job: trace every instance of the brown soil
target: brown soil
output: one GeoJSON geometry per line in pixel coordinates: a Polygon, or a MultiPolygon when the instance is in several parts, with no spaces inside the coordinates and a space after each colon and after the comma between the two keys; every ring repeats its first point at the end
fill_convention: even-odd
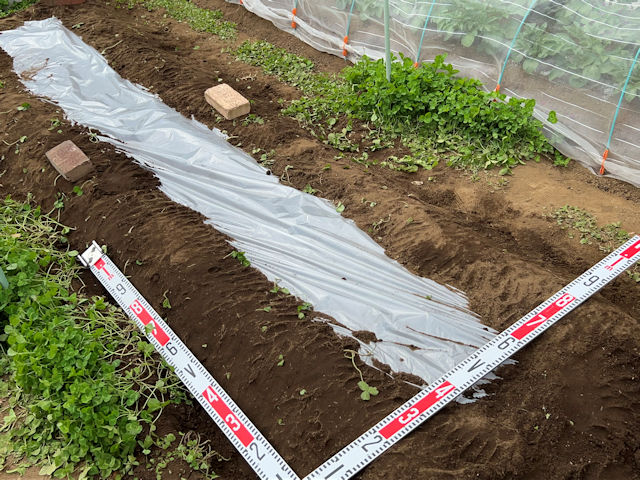
{"type": "MultiPolygon", "coordinates": [[[[77,7],[37,7],[0,21],[0,30],[18,27],[25,20],[57,16],[98,51],[111,46],[105,57],[123,77],[152,89],[170,106],[205,123],[227,130],[245,150],[276,150],[274,173],[282,176],[287,165],[290,185],[302,189],[308,182],[325,198],[346,204],[345,214],[376,239],[390,255],[415,273],[464,290],[485,324],[502,330],[603,257],[597,246],[580,245],[544,214],[567,203],[593,211],[603,223],[621,221],[628,230],[640,232],[639,190],[626,184],[593,176],[577,165],[561,170],[542,163],[517,168],[505,186],[502,177],[481,174],[478,181],[445,166],[412,175],[333,160],[336,153],[279,112],[278,99],[294,99],[299,93],[220,51],[230,44],[144,9],[118,9],[112,4],[93,1],[77,7]],[[253,100],[252,111],[265,119],[264,126],[222,121],[218,125],[202,94],[219,76],[253,100]],[[374,230],[371,226],[383,218],[389,220],[374,230]]],[[[56,107],[28,95],[11,69],[11,58],[0,52],[0,113],[1,139],[10,144],[24,134],[29,137],[19,150],[0,143],[0,194],[22,199],[30,192],[34,201],[50,209],[59,191],[67,195],[61,221],[76,228],[69,241],[79,250],[94,239],[109,246],[109,255],[168,322],[300,476],[305,475],[415,393],[415,388],[362,365],[366,380],[381,391],[370,403],[359,400],[358,375],[342,352],[356,343],[336,337],[328,326],[297,318],[295,298],[267,293],[271,286],[260,273],[225,256],[232,250],[224,236],[204,224],[199,215],[170,201],[160,192],[155,178],[107,145],[91,142],[85,129],[64,123],[50,131],[51,119],[64,117],[56,107]],[[83,196],[72,194],[73,185],[55,176],[43,153],[65,139],[74,140],[96,163],[96,175],[82,184],[83,196]],[[171,311],[161,308],[164,291],[171,300],[171,311]],[[20,113],[14,108],[27,100],[32,108],[20,113]],[[285,355],[285,366],[276,367],[279,354],[285,355]],[[256,310],[272,304],[272,313],[256,310]]],[[[355,477],[365,479],[640,479],[640,287],[624,275],[516,356],[519,364],[499,369],[500,379],[487,387],[491,395],[471,405],[450,405],[355,477]]],[[[198,430],[228,461],[211,465],[224,479],[251,479],[256,477],[200,407],[181,406],[166,412],[160,422],[160,432],[198,430]]],[[[222,9],[230,19],[238,21],[242,37],[263,38],[314,59],[324,70],[337,71],[344,62],[316,52],[237,6],[218,0],[200,0],[201,5],[222,9]]],[[[183,464],[162,478],[191,477],[183,464]]],[[[84,278],[89,293],[102,292],[89,273],[84,278]]],[[[156,478],[142,463],[135,475],[144,479],[156,478]]]]}

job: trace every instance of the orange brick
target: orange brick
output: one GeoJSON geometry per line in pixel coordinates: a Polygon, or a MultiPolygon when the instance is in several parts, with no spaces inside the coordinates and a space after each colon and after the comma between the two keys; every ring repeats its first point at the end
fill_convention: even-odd
{"type": "Polygon", "coordinates": [[[67,140],[48,151],[46,155],[53,167],[67,180],[71,182],[75,182],[84,177],[93,171],[93,164],[85,154],[71,141],[67,140]]]}
{"type": "Polygon", "coordinates": [[[231,120],[250,113],[250,104],[247,99],[227,84],[221,84],[210,88],[205,91],[205,100],[212,106],[223,116],[228,120],[231,120]]]}

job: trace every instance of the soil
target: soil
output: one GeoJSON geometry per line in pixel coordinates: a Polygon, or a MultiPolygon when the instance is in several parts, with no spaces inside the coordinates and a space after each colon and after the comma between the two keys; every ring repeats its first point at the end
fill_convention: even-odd
{"type": "MultiPolygon", "coordinates": [[[[221,51],[232,44],[155,13],[92,0],[81,6],[52,8],[40,5],[0,21],[0,30],[15,28],[27,20],[57,16],[99,52],[110,46],[105,55],[112,67],[125,78],[145,86],[182,114],[228,131],[246,152],[275,150],[273,170],[287,181],[299,190],[309,183],[326,199],[343,202],[347,215],[412,272],[463,290],[484,323],[501,331],[603,257],[597,245],[581,245],[547,215],[567,203],[593,212],[603,224],[620,221],[628,231],[640,232],[640,191],[626,183],[592,175],[577,164],[560,170],[545,162],[518,167],[508,180],[490,173],[476,177],[441,165],[432,171],[405,174],[333,159],[337,151],[315,139],[295,121],[280,115],[278,99],[295,99],[300,93],[221,51]],[[252,111],[265,119],[264,125],[218,121],[202,95],[219,77],[253,100],[252,111]]],[[[202,216],[165,198],[154,176],[105,144],[92,142],[87,130],[67,123],[56,106],[29,95],[11,69],[11,58],[0,51],[0,121],[0,194],[31,200],[49,210],[60,192],[66,196],[60,220],[75,228],[69,240],[78,251],[93,240],[108,246],[109,254],[301,477],[305,475],[415,393],[415,387],[358,363],[367,382],[381,390],[369,403],[359,400],[358,375],[343,350],[356,347],[356,341],[337,337],[327,325],[297,318],[298,299],[268,292],[272,286],[259,272],[227,256],[232,250],[226,237],[203,223],[202,216]],[[58,177],[45,158],[46,151],[64,140],[73,140],[96,164],[96,174],[81,184],[82,196],[72,193],[73,185],[58,177]],[[161,307],[165,291],[171,302],[171,310],[161,307]],[[25,134],[28,138],[23,144],[7,146],[25,134]],[[24,112],[15,110],[24,101],[32,106],[24,112]],[[283,367],[276,366],[280,353],[286,358],[283,367]],[[50,129],[54,117],[63,123],[50,129]],[[258,310],[272,304],[271,313],[258,310]]],[[[499,368],[500,379],[487,386],[489,396],[468,405],[450,405],[375,461],[355,479],[640,479],[640,286],[624,275],[516,356],[517,364],[499,368]]],[[[211,465],[223,479],[252,479],[256,476],[199,406],[181,406],[166,410],[160,421],[159,432],[197,430],[226,460],[211,465]]],[[[222,9],[226,17],[239,23],[239,39],[262,38],[313,59],[322,70],[338,71],[345,62],[317,52],[242,9],[219,0],[199,0],[198,5],[222,9]]],[[[200,478],[181,465],[164,474],[164,479],[200,478]]],[[[104,292],[88,272],[83,278],[89,294],[104,292]]],[[[142,463],[135,474],[142,479],[156,478],[142,463]]]]}

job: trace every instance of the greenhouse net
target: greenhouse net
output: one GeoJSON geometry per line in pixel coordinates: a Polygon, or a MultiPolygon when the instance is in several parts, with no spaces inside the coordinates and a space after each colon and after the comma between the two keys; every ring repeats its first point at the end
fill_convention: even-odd
{"type": "MultiPolygon", "coordinates": [[[[640,2],[571,0],[544,1],[528,0],[500,1],[463,0],[438,1],[428,0],[390,0],[390,39],[392,52],[403,54],[416,62],[431,61],[438,55],[447,53],[447,59],[462,75],[480,79],[488,90],[498,89],[509,96],[536,99],[536,118],[546,120],[550,111],[557,112],[557,123],[544,122],[545,134],[559,151],[598,172],[605,157],[606,174],[640,186],[640,85],[640,68],[637,64],[640,51],[640,2]]],[[[355,62],[364,55],[377,59],[384,56],[384,0],[227,0],[233,3],[241,3],[249,10],[295,35],[318,50],[341,56],[355,62]]]]}

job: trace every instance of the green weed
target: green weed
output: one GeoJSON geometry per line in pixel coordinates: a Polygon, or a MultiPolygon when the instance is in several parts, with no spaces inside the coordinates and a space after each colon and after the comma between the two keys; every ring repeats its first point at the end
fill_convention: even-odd
{"type": "Polygon", "coordinates": [[[298,318],[301,319],[305,318],[305,311],[309,311],[312,309],[312,305],[309,303],[305,302],[301,305],[297,306],[297,308],[298,318]]]}
{"type": "Polygon", "coordinates": [[[314,188],[309,184],[306,184],[302,191],[305,193],[312,195],[314,195],[318,190],[314,188]]]}
{"type": "Polygon", "coordinates": [[[269,290],[270,293],[279,294],[277,293],[282,293],[286,295],[290,295],[290,291],[287,288],[281,287],[276,282],[273,283],[273,288],[269,290]]]}
{"type": "Polygon", "coordinates": [[[250,114],[245,118],[243,119],[242,124],[243,126],[247,126],[251,124],[263,125],[265,123],[263,118],[261,116],[254,114],[250,114]]]}
{"type": "Polygon", "coordinates": [[[360,377],[360,381],[358,382],[358,386],[361,391],[360,398],[364,401],[370,400],[372,396],[376,396],[380,393],[376,387],[372,387],[364,380],[362,372],[357,366],[355,362],[355,358],[358,352],[348,349],[344,349],[345,357],[351,360],[353,366],[356,370],[360,377]]]}
{"type": "Polygon", "coordinates": [[[581,244],[588,244],[597,243],[601,251],[609,253],[631,237],[629,233],[621,228],[621,222],[616,222],[599,227],[595,216],[585,210],[574,206],[566,205],[554,211],[550,216],[555,219],[557,223],[561,228],[569,230],[569,235],[572,239],[576,233],[579,234],[581,244]]]}
{"type": "Polygon", "coordinates": [[[127,473],[136,463],[134,453],[137,438],[145,424],[151,424],[167,404],[186,400],[186,393],[179,380],[153,352],[153,348],[120,310],[110,305],[101,297],[88,298],[73,292],[72,283],[79,280],[75,250],[59,250],[67,243],[66,236],[70,230],[36,208],[7,198],[0,206],[0,259],[10,287],[0,291],[0,366],[0,376],[7,380],[2,383],[4,424],[0,430],[0,470],[8,465],[20,470],[39,463],[42,472],[59,478],[69,476],[82,464],[80,475],[109,477],[113,472],[127,473]]]}
{"type": "Polygon", "coordinates": [[[24,0],[20,2],[9,5],[8,0],[0,0],[0,18],[3,18],[20,11],[25,9],[36,2],[38,0],[24,0]]]}
{"type": "MultiPolygon", "coordinates": [[[[458,72],[445,62],[445,56],[439,56],[431,63],[424,63],[415,69],[411,60],[402,56],[392,63],[392,82],[387,82],[383,60],[374,61],[365,57],[356,64],[343,70],[338,77],[315,72],[313,62],[263,41],[253,42],[246,41],[233,53],[237,58],[250,64],[262,67],[263,71],[301,89],[305,96],[290,103],[282,112],[298,119],[303,125],[328,144],[342,151],[358,151],[359,143],[352,139],[352,120],[359,120],[365,127],[374,125],[365,139],[373,150],[391,146],[397,137],[413,151],[411,155],[381,163],[385,167],[413,173],[420,168],[430,169],[438,165],[438,159],[445,159],[449,165],[474,169],[500,168],[504,175],[517,165],[555,151],[542,134],[542,123],[533,117],[534,100],[511,98],[496,92],[485,92],[478,80],[455,76],[458,72]]],[[[568,159],[561,157],[555,160],[556,165],[565,165],[568,159]]],[[[555,120],[555,111],[549,114],[549,122],[555,120]]]]}
{"type": "MultiPolygon", "coordinates": [[[[605,253],[610,253],[632,237],[631,235],[621,227],[621,222],[610,223],[600,227],[597,222],[597,218],[592,214],[583,209],[573,206],[566,205],[557,209],[548,216],[554,219],[561,228],[569,230],[569,237],[573,238],[578,234],[581,244],[596,244],[601,251],[605,253]]],[[[636,265],[627,271],[628,276],[636,282],[640,283],[640,266],[636,265]]]]}
{"type": "Polygon", "coordinates": [[[245,252],[235,250],[225,257],[225,258],[229,257],[229,256],[236,259],[241,265],[245,267],[249,267],[251,265],[249,260],[245,257],[245,252]]]}
{"type": "Polygon", "coordinates": [[[130,9],[137,5],[141,5],[150,11],[160,9],[164,9],[168,15],[176,20],[186,22],[195,31],[211,33],[218,36],[223,39],[230,39],[235,38],[236,32],[236,24],[222,19],[223,16],[221,10],[211,10],[199,7],[187,0],[117,0],[117,3],[126,4],[130,9]]]}
{"type": "Polygon", "coordinates": [[[171,433],[163,437],[159,437],[152,432],[139,442],[143,454],[149,456],[146,466],[148,470],[155,470],[156,479],[161,480],[164,472],[171,468],[172,462],[181,461],[186,463],[192,471],[202,474],[205,479],[212,480],[220,477],[211,470],[210,464],[212,460],[223,461],[229,461],[211,447],[208,440],[204,440],[195,432],[191,431],[186,433],[179,432],[180,440],[174,447],[177,437],[171,433]],[[157,452],[155,456],[150,456],[154,447],[157,452]]]}

